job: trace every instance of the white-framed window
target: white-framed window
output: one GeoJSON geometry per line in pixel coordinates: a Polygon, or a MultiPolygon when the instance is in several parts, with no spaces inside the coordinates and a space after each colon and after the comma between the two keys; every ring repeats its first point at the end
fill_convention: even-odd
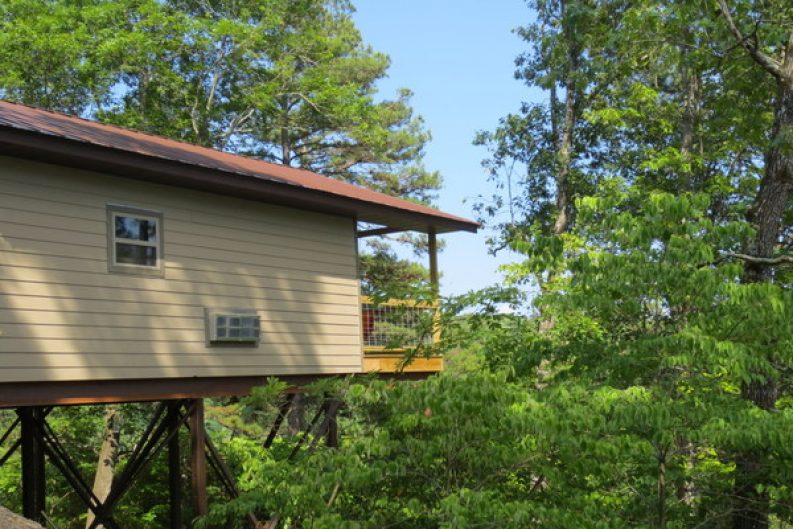
{"type": "Polygon", "coordinates": [[[126,206],[114,205],[107,205],[108,231],[108,268],[110,272],[162,276],[164,272],[163,245],[163,218],[160,212],[126,206]]]}

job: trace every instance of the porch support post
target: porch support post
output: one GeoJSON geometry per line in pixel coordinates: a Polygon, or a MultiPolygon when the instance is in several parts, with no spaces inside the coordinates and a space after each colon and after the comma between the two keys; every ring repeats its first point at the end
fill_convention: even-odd
{"type": "Polygon", "coordinates": [[[26,407],[18,409],[21,425],[22,457],[22,492],[23,516],[36,522],[42,522],[42,513],[45,508],[45,455],[42,440],[36,428],[36,421],[41,419],[44,411],[39,407],[26,407]]]}
{"type": "MultiPolygon", "coordinates": [[[[436,234],[433,230],[428,233],[428,244],[431,288],[433,293],[434,303],[439,303],[440,293],[439,278],[436,234]]],[[[433,317],[432,340],[433,344],[437,343],[440,339],[441,330],[440,325],[440,308],[436,306],[433,317]]]]}
{"type": "Polygon", "coordinates": [[[193,408],[190,419],[191,449],[191,477],[193,512],[194,517],[207,515],[208,509],[207,486],[207,465],[205,449],[205,439],[204,404],[203,399],[195,399],[193,408]]]}
{"type": "Polygon", "coordinates": [[[436,234],[433,230],[428,233],[428,244],[430,275],[430,282],[436,296],[439,294],[439,279],[437,255],[437,243],[436,234]]]}
{"type": "Polygon", "coordinates": [[[183,520],[182,513],[182,485],[181,466],[179,434],[180,420],[179,416],[181,405],[181,401],[173,401],[168,403],[168,410],[167,414],[169,442],[167,451],[168,455],[169,497],[169,507],[170,529],[182,529],[183,520]]]}

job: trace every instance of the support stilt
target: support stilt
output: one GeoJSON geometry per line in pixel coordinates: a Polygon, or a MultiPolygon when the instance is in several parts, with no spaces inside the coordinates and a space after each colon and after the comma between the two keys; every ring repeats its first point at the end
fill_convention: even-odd
{"type": "Polygon", "coordinates": [[[169,438],[167,451],[168,455],[169,499],[169,525],[170,529],[182,529],[183,520],[182,511],[182,484],[180,450],[179,429],[181,422],[179,417],[181,405],[181,401],[173,401],[168,404],[168,413],[167,417],[169,438]]]}
{"type": "Polygon", "coordinates": [[[208,510],[207,483],[207,466],[205,448],[205,443],[204,404],[202,399],[195,399],[190,418],[191,450],[191,476],[193,511],[194,516],[202,516],[207,514],[208,510]]]}
{"type": "MultiPolygon", "coordinates": [[[[278,414],[264,444],[264,448],[270,448],[276,437],[286,416],[291,414],[291,407],[297,395],[293,393],[287,395],[285,399],[280,405],[278,414]]],[[[290,433],[296,434],[291,431],[291,425],[290,427],[290,433]]]]}
{"type": "MultiPolygon", "coordinates": [[[[106,498],[100,499],[94,493],[47,420],[51,407],[17,407],[17,420],[6,432],[0,431],[0,445],[7,440],[17,425],[20,429],[19,439],[4,452],[0,452],[0,466],[18,446],[22,451],[22,478],[23,512],[26,517],[40,523],[44,517],[45,501],[45,459],[60,473],[94,516],[89,528],[122,529],[112,516],[114,508],[135,481],[161,451],[167,448],[169,503],[169,529],[184,529],[185,523],[182,507],[184,502],[179,431],[182,426],[188,427],[190,439],[190,461],[193,516],[205,516],[208,512],[207,475],[210,464],[217,474],[223,488],[231,499],[239,496],[233,474],[208,436],[205,428],[204,403],[202,399],[164,401],[157,406],[149,423],[129,456],[122,472],[116,477],[106,498]]],[[[312,453],[323,440],[331,447],[338,446],[337,414],[342,406],[341,401],[326,395],[313,418],[303,429],[289,457],[293,459],[304,448],[306,453],[312,453]]],[[[289,416],[295,395],[290,393],[282,404],[265,446],[270,445],[289,416]]],[[[262,527],[261,522],[251,513],[248,517],[248,527],[262,527]]],[[[278,523],[279,517],[275,516],[270,522],[278,523]]]]}
{"type": "Polygon", "coordinates": [[[338,410],[341,404],[335,400],[333,402],[334,405],[329,407],[328,412],[328,423],[326,435],[326,442],[328,447],[335,448],[339,447],[338,434],[338,423],[337,419],[338,415],[338,410]]]}
{"type": "Polygon", "coordinates": [[[21,425],[22,469],[22,494],[23,514],[26,518],[40,523],[45,506],[45,455],[41,437],[38,433],[35,423],[43,418],[43,410],[39,407],[26,407],[18,409],[21,425]]]}
{"type": "Polygon", "coordinates": [[[334,398],[326,398],[297,442],[290,453],[287,459],[291,460],[295,458],[304,444],[308,443],[307,449],[309,453],[313,452],[322,438],[325,438],[330,446],[337,446],[338,442],[338,433],[337,429],[336,416],[342,405],[341,401],[334,398]],[[308,439],[313,436],[310,441],[308,439]]]}

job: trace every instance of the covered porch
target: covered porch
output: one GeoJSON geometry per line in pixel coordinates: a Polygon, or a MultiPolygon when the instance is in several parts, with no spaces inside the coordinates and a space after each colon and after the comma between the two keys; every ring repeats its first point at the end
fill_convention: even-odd
{"type": "MultiPolygon", "coordinates": [[[[439,270],[438,265],[437,231],[435,227],[429,227],[425,230],[414,228],[412,230],[427,233],[427,241],[429,278],[434,300],[430,303],[410,300],[376,300],[367,296],[361,296],[361,319],[363,358],[363,372],[368,373],[396,374],[396,373],[429,375],[443,370],[444,363],[441,355],[428,355],[424,352],[440,339],[442,329],[438,325],[439,270]]],[[[357,239],[400,232],[407,230],[397,227],[382,227],[374,229],[358,230],[357,239]]]]}

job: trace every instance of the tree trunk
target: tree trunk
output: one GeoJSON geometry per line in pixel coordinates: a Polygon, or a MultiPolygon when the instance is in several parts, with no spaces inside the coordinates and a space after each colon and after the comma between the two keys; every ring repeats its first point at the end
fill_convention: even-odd
{"type": "MultiPolygon", "coordinates": [[[[698,186],[705,183],[697,181],[694,166],[694,150],[696,131],[701,94],[701,86],[700,73],[691,66],[690,50],[693,46],[693,40],[690,29],[686,26],[683,30],[681,37],[680,52],[680,92],[682,96],[682,113],[680,123],[680,155],[684,165],[680,168],[677,180],[677,192],[698,191],[698,186]]],[[[676,481],[676,493],[678,501],[688,506],[693,505],[694,495],[693,482],[682,474],[676,481]]],[[[693,445],[689,440],[679,437],[676,441],[677,453],[685,458],[685,467],[691,469],[696,465],[696,457],[693,451],[693,445]]],[[[685,318],[683,307],[680,307],[681,317],[685,318]]]]}
{"type": "Polygon", "coordinates": [[[282,104],[282,111],[280,135],[281,145],[281,163],[284,165],[291,166],[291,150],[292,150],[289,133],[289,108],[288,101],[284,97],[282,104]]]}
{"type": "MultiPolygon", "coordinates": [[[[104,502],[109,495],[114,477],[114,472],[118,459],[118,454],[120,427],[120,414],[116,407],[111,406],[106,409],[104,420],[104,430],[103,439],[99,454],[93,487],[93,494],[100,500],[104,502]]],[[[86,524],[87,529],[91,527],[95,518],[93,512],[89,509],[87,513],[86,524]]],[[[104,526],[99,524],[96,529],[100,529],[104,526]]]]}
{"type": "Polygon", "coordinates": [[[551,83],[549,99],[550,101],[550,116],[551,132],[552,138],[558,138],[559,121],[558,112],[559,101],[558,99],[556,82],[555,81],[551,83]]]}
{"type": "Polygon", "coordinates": [[[298,435],[304,430],[306,425],[305,416],[305,396],[300,392],[294,394],[288,417],[288,430],[291,435],[298,435]]]}
{"type": "Polygon", "coordinates": [[[694,448],[694,444],[688,440],[683,438],[676,439],[676,453],[684,459],[683,466],[686,471],[675,483],[677,500],[682,504],[690,507],[694,504],[694,500],[698,495],[692,480],[686,477],[686,473],[690,474],[697,465],[697,455],[694,448]]]}
{"type": "Polygon", "coordinates": [[[553,229],[554,234],[558,235],[567,232],[570,226],[570,215],[571,201],[569,180],[572,167],[572,159],[574,136],[576,100],[576,81],[579,57],[576,43],[572,34],[574,30],[569,22],[565,28],[567,44],[567,70],[565,82],[565,107],[564,118],[559,139],[558,160],[558,168],[556,180],[557,195],[556,200],[557,216],[553,229]]]}
{"type": "MultiPolygon", "coordinates": [[[[562,21],[562,35],[567,49],[566,54],[567,62],[564,80],[565,92],[564,110],[561,124],[557,114],[558,96],[554,82],[551,92],[551,125],[557,147],[556,159],[557,167],[555,182],[556,190],[556,217],[552,230],[553,235],[560,235],[569,231],[571,223],[571,193],[570,176],[572,168],[577,101],[577,81],[580,53],[578,44],[575,36],[576,26],[568,11],[566,0],[561,0],[560,5],[560,17],[562,21]]],[[[541,312],[539,327],[540,332],[547,332],[553,327],[554,321],[541,312]]],[[[556,273],[552,271],[547,279],[548,283],[553,282],[556,273]]],[[[546,291],[544,282],[540,281],[540,291],[546,291]]]]}
{"type": "Polygon", "coordinates": [[[680,149],[680,154],[685,166],[680,170],[679,181],[680,191],[687,191],[695,189],[693,156],[697,116],[700,96],[700,81],[699,74],[689,64],[691,34],[687,29],[683,34],[683,42],[681,46],[681,63],[680,78],[683,99],[682,106],[682,113],[680,127],[681,132],[680,149]]]}
{"type": "MultiPolygon", "coordinates": [[[[785,72],[788,78],[780,79],[778,86],[777,105],[772,133],[772,146],[766,155],[765,166],[765,174],[761,182],[757,196],[748,216],[758,232],[746,253],[753,256],[767,258],[772,256],[780,238],[784,213],[790,200],[793,189],[793,37],[788,47],[788,57],[785,63],[785,72]]],[[[745,282],[767,281],[771,279],[773,267],[760,263],[747,263],[744,278],[745,282]]]]}
{"type": "MultiPolygon", "coordinates": [[[[765,172],[753,205],[747,218],[755,227],[757,233],[744,252],[754,257],[768,258],[773,256],[782,233],[784,214],[793,193],[793,35],[791,35],[778,77],[778,88],[771,144],[765,160],[765,172]]],[[[734,490],[733,529],[767,529],[769,525],[770,500],[766,492],[758,492],[757,486],[765,483],[769,463],[764,453],[750,452],[737,455],[734,490]]],[[[762,410],[769,411],[774,409],[778,396],[778,386],[767,373],[759,373],[766,379],[742,386],[742,396],[762,410]]],[[[773,267],[765,263],[746,262],[743,277],[743,283],[752,283],[773,281],[773,267]]]]}
{"type": "Polygon", "coordinates": [[[660,529],[665,529],[667,524],[667,511],[666,507],[667,497],[666,468],[667,450],[660,450],[657,455],[658,464],[657,489],[657,527],[660,529]]]}

